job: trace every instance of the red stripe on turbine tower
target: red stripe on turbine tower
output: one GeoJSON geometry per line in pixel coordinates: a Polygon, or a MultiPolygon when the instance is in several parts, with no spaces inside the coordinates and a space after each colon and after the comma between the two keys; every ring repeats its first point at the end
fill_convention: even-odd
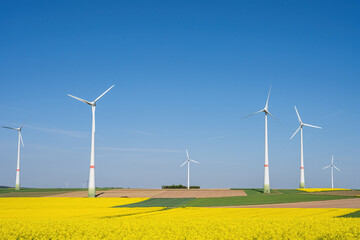
{"type": "Polygon", "coordinates": [[[268,164],[265,164],[264,167],[268,167],[268,164]]]}
{"type": "Polygon", "coordinates": [[[90,166],[90,168],[96,168],[94,166],[90,166]]]}
{"type": "Polygon", "coordinates": [[[300,169],[304,169],[304,167],[300,167],[300,169]]]}
{"type": "Polygon", "coordinates": [[[15,170],[18,171],[20,171],[20,169],[15,170]]]}

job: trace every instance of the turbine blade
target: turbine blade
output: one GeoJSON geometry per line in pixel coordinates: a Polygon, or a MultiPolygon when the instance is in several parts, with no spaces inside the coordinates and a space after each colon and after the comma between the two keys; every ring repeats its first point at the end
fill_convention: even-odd
{"type": "Polygon", "coordinates": [[[296,113],[298,117],[299,122],[302,123],[300,116],[296,107],[297,106],[294,106],[296,113]]]}
{"type": "Polygon", "coordinates": [[[21,132],[19,132],[20,136],[20,138],[23,148],[24,146],[24,145],[21,132]]]}
{"type": "Polygon", "coordinates": [[[322,169],[325,169],[331,166],[331,165],[327,166],[322,169]]]}
{"type": "Polygon", "coordinates": [[[87,104],[92,105],[90,102],[80,98],[74,96],[69,94],[66,94],[69,96],[73,98],[83,102],[87,104]]]}
{"type": "Polygon", "coordinates": [[[309,127],[311,127],[321,129],[323,128],[321,127],[320,127],[308,124],[302,124],[309,127]]]}
{"type": "Polygon", "coordinates": [[[334,168],[338,170],[339,171],[341,170],[334,165],[334,168]]]}
{"type": "Polygon", "coordinates": [[[187,159],[180,167],[184,166],[188,161],[187,159]]]}
{"type": "Polygon", "coordinates": [[[332,155],[332,161],[331,162],[333,166],[334,155],[332,155]]]}
{"type": "Polygon", "coordinates": [[[261,110],[259,111],[258,111],[249,115],[243,117],[243,119],[247,118],[251,116],[264,111],[265,110],[261,110]]]}
{"type": "Polygon", "coordinates": [[[268,111],[267,113],[273,118],[281,125],[284,126],[280,121],[276,118],[268,111]]]}
{"type": "Polygon", "coordinates": [[[113,85],[103,93],[96,99],[95,98],[94,103],[98,101],[102,96],[106,94],[109,90],[115,86],[116,85],[113,85]]]}
{"type": "Polygon", "coordinates": [[[291,140],[297,133],[300,129],[301,127],[301,125],[300,125],[293,135],[291,137],[289,141],[291,141],[291,140]]]}
{"type": "Polygon", "coordinates": [[[189,156],[187,148],[186,151],[187,158],[189,161],[189,156]]]}
{"type": "Polygon", "coordinates": [[[10,127],[4,126],[2,126],[2,128],[13,129],[13,130],[17,130],[18,129],[10,127]]]}
{"type": "Polygon", "coordinates": [[[199,163],[198,164],[200,163],[194,160],[191,159],[189,160],[195,163],[199,163]]]}
{"type": "Polygon", "coordinates": [[[266,108],[265,106],[266,110],[268,108],[268,104],[271,91],[271,84],[270,87],[267,99],[266,104],[266,108]]]}
{"type": "Polygon", "coordinates": [[[30,118],[31,117],[27,118],[24,122],[19,128],[21,130],[24,125],[30,118]]]}

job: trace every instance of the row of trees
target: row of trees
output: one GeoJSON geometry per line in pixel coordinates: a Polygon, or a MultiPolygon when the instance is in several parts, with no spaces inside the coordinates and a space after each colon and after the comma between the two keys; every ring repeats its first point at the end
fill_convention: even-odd
{"type": "MultiPolygon", "coordinates": [[[[163,184],[162,189],[187,189],[187,186],[185,186],[180,184],[178,185],[164,185],[163,184]]],[[[190,189],[200,189],[200,186],[190,186],[190,189]]]]}

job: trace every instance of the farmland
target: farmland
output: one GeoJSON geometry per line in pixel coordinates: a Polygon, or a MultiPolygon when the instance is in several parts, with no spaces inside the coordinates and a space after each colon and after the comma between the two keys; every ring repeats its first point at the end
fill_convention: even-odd
{"type": "Polygon", "coordinates": [[[331,200],[340,199],[344,199],[349,198],[345,196],[329,195],[302,194],[297,193],[293,194],[283,193],[265,194],[252,190],[246,190],[247,196],[245,197],[235,197],[213,198],[209,198],[197,199],[184,206],[189,207],[200,207],[223,206],[229,206],[248,205],[267,204],[286,203],[299,202],[316,201],[331,200]]]}
{"type": "Polygon", "coordinates": [[[245,191],[246,196],[225,197],[197,198],[188,198],[188,201],[179,201],[179,198],[175,198],[163,199],[153,198],[146,200],[142,202],[138,202],[133,204],[125,205],[128,207],[146,207],[150,206],[155,207],[174,207],[174,202],[176,202],[176,207],[198,207],[231,206],[254,205],[267,204],[290,203],[305,202],[320,201],[331,200],[344,199],[355,198],[352,196],[334,195],[322,194],[318,194],[308,193],[296,190],[289,189],[287,190],[271,190],[272,193],[268,194],[264,194],[258,189],[242,189],[230,191],[245,191]]]}
{"type": "MultiPolygon", "coordinates": [[[[342,201],[352,201],[358,205],[360,198],[349,195],[344,196],[340,193],[337,195],[321,194],[321,192],[309,193],[292,189],[280,190],[272,190],[270,194],[264,194],[258,189],[244,189],[226,191],[241,191],[247,196],[223,197],[204,197],[201,193],[199,198],[164,198],[106,197],[105,192],[110,191],[110,196],[114,196],[115,189],[97,189],[98,193],[104,193],[96,198],[68,197],[55,197],[51,194],[61,196],[60,192],[68,194],[82,192],[81,189],[24,189],[18,193],[20,197],[9,197],[8,194],[18,194],[6,189],[0,192],[0,239],[135,239],[268,239],[360,239],[360,208],[352,207],[341,207],[342,201]],[[296,207],[308,203],[317,203],[322,200],[330,204],[336,202],[341,204],[336,208],[296,207]],[[281,207],[270,208],[278,203],[296,204],[290,208],[281,207]],[[25,197],[21,194],[27,194],[32,197],[25,197]],[[41,192],[43,197],[35,196],[41,192]],[[44,197],[47,193],[51,197],[44,197]]],[[[141,190],[131,189],[130,193],[140,195],[146,193],[150,195],[156,193],[156,196],[165,196],[157,190],[141,190]]],[[[358,191],[347,191],[355,195],[358,191]]],[[[228,194],[225,190],[221,190],[224,194],[228,194]]],[[[194,194],[201,190],[194,190],[194,194]]],[[[125,191],[119,191],[122,195],[125,191]]]]}
{"type": "MultiPolygon", "coordinates": [[[[56,195],[70,192],[74,192],[81,191],[86,192],[87,190],[88,189],[80,188],[23,188],[19,191],[17,191],[12,188],[0,188],[0,197],[40,197],[56,195]]],[[[98,191],[108,190],[111,188],[97,188],[98,191]]]]}
{"type": "Polygon", "coordinates": [[[356,212],[356,209],[259,209],[255,208],[245,209],[223,208],[174,208],[170,209],[158,207],[136,208],[113,208],[112,206],[139,202],[147,199],[129,198],[97,198],[93,199],[81,198],[0,198],[0,222],[1,226],[0,239],[75,239],[79,238],[86,239],[174,239],[234,239],[238,238],[249,239],[259,238],[264,239],[282,238],[287,239],[317,239],[321,238],[332,239],[358,239],[360,235],[360,218],[338,218],[356,212]],[[327,231],[330,227],[333,231],[327,231]]]}

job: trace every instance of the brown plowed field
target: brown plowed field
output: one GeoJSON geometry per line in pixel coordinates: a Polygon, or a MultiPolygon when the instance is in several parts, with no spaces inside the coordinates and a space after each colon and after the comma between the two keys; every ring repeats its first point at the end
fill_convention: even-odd
{"type": "Polygon", "coordinates": [[[342,199],[334,200],[318,201],[302,202],[292,203],[272,204],[256,205],[231,206],[221,207],[222,208],[360,208],[360,198],[351,198],[349,199],[342,199]]]}
{"type": "MultiPolygon", "coordinates": [[[[97,192],[98,197],[114,197],[149,198],[200,198],[221,197],[246,196],[246,193],[242,190],[216,189],[189,189],[191,190],[183,189],[112,189],[114,190],[100,191],[97,192]]],[[[78,191],[76,192],[70,192],[56,195],[48,196],[51,197],[87,197],[87,191],[78,191]]]]}

